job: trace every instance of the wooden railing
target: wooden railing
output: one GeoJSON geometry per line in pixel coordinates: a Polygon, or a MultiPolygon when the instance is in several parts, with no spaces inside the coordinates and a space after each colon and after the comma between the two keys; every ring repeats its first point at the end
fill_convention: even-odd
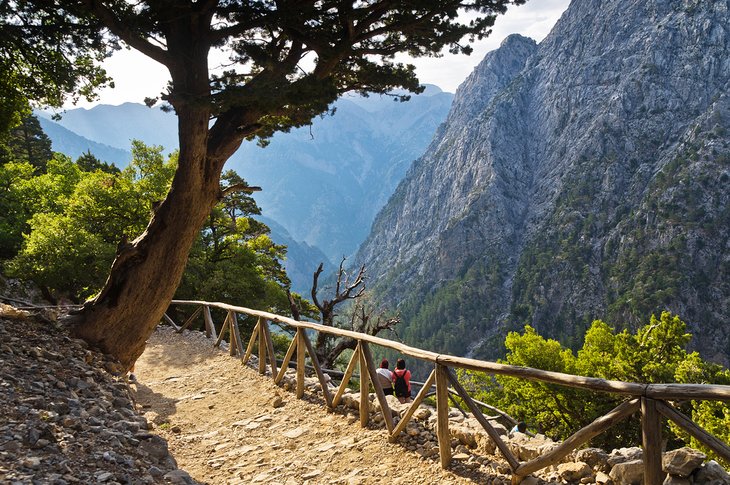
{"type": "Polygon", "coordinates": [[[258,372],[265,375],[267,364],[277,385],[283,378],[288,364],[294,357],[296,364],[296,395],[300,399],[304,394],[305,361],[307,353],[319,380],[326,405],[332,409],[340,403],[347,384],[358,367],[360,386],[360,424],[367,427],[369,420],[369,388],[373,386],[391,442],[396,440],[434,384],[436,388],[437,422],[436,430],[441,466],[448,467],[451,461],[451,439],[448,427],[449,401],[449,387],[452,386],[505,458],[513,473],[512,484],[518,484],[528,475],[558,462],[574,450],[640,410],[644,456],[644,484],[659,485],[663,480],[661,456],[661,417],[670,420],[726,460],[730,462],[730,446],[700,427],[670,404],[668,400],[711,400],[730,401],[730,386],[694,384],[641,384],[586,377],[439,354],[366,334],[305,322],[266,312],[220,303],[173,300],[172,305],[193,305],[199,308],[179,327],[167,314],[164,318],[181,332],[202,313],[207,335],[215,339],[218,347],[227,332],[229,336],[229,351],[232,356],[239,356],[245,364],[258,343],[258,372]],[[454,368],[497,374],[595,391],[626,395],[629,399],[575,433],[545,454],[526,462],[519,461],[453,373],[454,368]],[[377,375],[370,348],[371,343],[435,365],[433,370],[411,405],[396,425],[377,375]],[[335,395],[331,394],[306,330],[354,338],[358,343],[335,395]],[[296,329],[296,333],[279,369],[269,329],[270,321],[296,329]],[[238,313],[259,318],[245,350],[236,323],[238,313]],[[210,308],[227,311],[226,318],[217,333],[210,308]]]}

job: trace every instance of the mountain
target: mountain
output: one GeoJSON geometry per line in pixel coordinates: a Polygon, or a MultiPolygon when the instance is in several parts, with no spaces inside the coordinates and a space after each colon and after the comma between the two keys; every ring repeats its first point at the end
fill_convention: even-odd
{"type": "Polygon", "coordinates": [[[291,290],[298,293],[308,299],[311,291],[313,274],[321,263],[326,274],[336,269],[321,250],[306,243],[294,240],[286,229],[274,220],[266,217],[257,218],[271,229],[270,236],[273,241],[287,246],[287,256],[284,262],[284,267],[291,282],[291,290]]]}
{"type": "Polygon", "coordinates": [[[99,143],[125,150],[130,150],[132,139],[138,139],[149,145],[161,145],[168,151],[174,150],[178,147],[177,120],[173,113],[165,112],[158,108],[149,108],[145,105],[134,103],[125,103],[120,105],[98,105],[88,109],[84,108],[71,109],[63,112],[58,124],[76,134],[99,143]]]}
{"type": "MultiPolygon", "coordinates": [[[[414,159],[422,153],[448,112],[453,95],[427,85],[425,92],[401,103],[388,96],[348,96],[335,102],[335,115],[315,119],[311,126],[276,134],[265,149],[246,141],[225,167],[235,170],[252,184],[264,188],[255,197],[265,216],[278,222],[294,240],[321,249],[329,260],[338,261],[342,256],[352,254],[364,239],[379,208],[383,206],[414,159]]],[[[58,124],[71,132],[61,132],[56,124],[49,135],[55,146],[79,145],[79,136],[124,150],[129,149],[131,140],[138,139],[148,144],[161,145],[171,151],[177,147],[177,124],[175,115],[138,104],[128,103],[117,106],[101,105],[88,109],[75,109],[65,112],[58,124]]],[[[117,165],[124,165],[121,153],[117,165]]]]}
{"type": "Polygon", "coordinates": [[[39,113],[38,119],[43,130],[52,141],[52,150],[63,153],[69,156],[74,160],[86,152],[89,151],[102,161],[115,164],[120,167],[126,166],[131,160],[131,153],[124,150],[90,140],[67,129],[55,122],[44,117],[42,113],[39,113]]]}
{"type": "Polygon", "coordinates": [[[693,345],[707,358],[727,364],[730,353],[730,159],[730,61],[730,7],[728,1],[650,0],[575,0],[541,45],[521,36],[508,37],[497,51],[490,52],[458,90],[450,112],[423,156],[416,161],[374,221],[372,231],[353,260],[367,265],[379,300],[400,311],[405,323],[400,333],[407,343],[450,353],[492,358],[502,355],[505,332],[530,324],[542,334],[577,347],[591,321],[600,317],[614,326],[634,329],[653,313],[666,309],[683,317],[694,336],[693,345]]]}
{"type": "Polygon", "coordinates": [[[253,143],[244,144],[228,163],[253,184],[262,186],[263,190],[256,198],[266,216],[274,219],[287,229],[293,238],[319,248],[334,262],[354,252],[367,235],[377,211],[383,206],[410,165],[425,149],[438,126],[446,118],[453,96],[432,86],[422,94],[400,104],[388,96],[345,97],[337,101],[335,115],[316,119],[311,126],[276,134],[265,149],[253,143]]]}

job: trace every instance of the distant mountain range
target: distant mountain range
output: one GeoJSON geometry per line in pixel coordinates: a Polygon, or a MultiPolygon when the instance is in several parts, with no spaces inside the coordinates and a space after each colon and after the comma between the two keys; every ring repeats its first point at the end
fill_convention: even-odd
{"type": "Polygon", "coordinates": [[[131,160],[131,154],[129,151],[93,141],[72,131],[53,121],[41,115],[37,117],[43,130],[52,141],[52,150],[63,153],[69,156],[74,160],[84,153],[89,152],[93,153],[98,159],[109,163],[113,163],[120,167],[128,165],[131,160]]]}
{"type": "Polygon", "coordinates": [[[353,261],[366,264],[380,302],[400,311],[405,324],[399,333],[408,343],[440,352],[492,358],[502,355],[506,333],[530,324],[543,335],[577,347],[592,319],[602,319],[619,328],[633,328],[648,323],[651,314],[667,310],[687,321],[694,346],[704,357],[727,365],[730,354],[730,77],[730,6],[727,1],[709,2],[674,0],[575,0],[542,44],[520,36],[509,36],[497,51],[490,52],[458,90],[447,119],[422,157],[415,162],[373,224],[373,230],[353,261]]]}
{"type": "MultiPolygon", "coordinates": [[[[423,151],[448,112],[453,95],[428,85],[424,93],[401,103],[388,96],[348,96],[337,101],[335,115],[315,119],[311,126],[276,134],[265,149],[252,142],[246,142],[225,166],[235,170],[250,183],[264,188],[254,196],[271,228],[274,240],[290,247],[286,265],[295,290],[308,294],[312,275],[320,261],[329,265],[354,252],[368,233],[374,216],[390,196],[410,165],[423,151]]],[[[101,105],[90,109],[75,109],[65,112],[59,122],[51,121],[49,113],[37,112],[44,130],[52,140],[54,149],[76,158],[88,149],[102,160],[124,166],[129,162],[131,140],[138,139],[148,144],[161,145],[170,152],[177,147],[177,122],[174,114],[139,104],[128,103],[118,106],[101,105]]]]}

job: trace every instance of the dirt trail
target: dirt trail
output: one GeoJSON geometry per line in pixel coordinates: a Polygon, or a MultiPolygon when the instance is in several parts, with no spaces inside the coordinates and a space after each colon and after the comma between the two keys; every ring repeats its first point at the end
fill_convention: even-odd
{"type": "Polygon", "coordinates": [[[442,470],[436,458],[423,458],[398,443],[390,444],[383,429],[363,429],[354,415],[327,411],[316,397],[298,400],[295,395],[275,385],[270,377],[264,377],[221,350],[213,348],[212,342],[196,331],[179,335],[168,327],[160,327],[152,336],[136,367],[138,401],[157,432],[167,440],[179,466],[197,480],[212,484],[260,483],[271,484],[360,484],[437,483],[442,484],[503,483],[502,479],[486,475],[458,462],[448,471],[442,470]]]}

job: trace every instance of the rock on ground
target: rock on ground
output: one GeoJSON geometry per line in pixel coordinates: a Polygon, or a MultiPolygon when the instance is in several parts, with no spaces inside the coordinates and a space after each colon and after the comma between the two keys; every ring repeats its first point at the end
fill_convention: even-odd
{"type": "Polygon", "coordinates": [[[106,370],[114,364],[99,353],[88,350],[84,342],[69,338],[64,329],[55,325],[46,317],[41,320],[30,315],[4,310],[0,321],[0,484],[87,484],[91,483],[132,484],[175,483],[165,477],[171,473],[188,483],[197,483],[178,468],[164,440],[149,432],[147,421],[137,413],[126,381],[113,376],[106,370]]]}

